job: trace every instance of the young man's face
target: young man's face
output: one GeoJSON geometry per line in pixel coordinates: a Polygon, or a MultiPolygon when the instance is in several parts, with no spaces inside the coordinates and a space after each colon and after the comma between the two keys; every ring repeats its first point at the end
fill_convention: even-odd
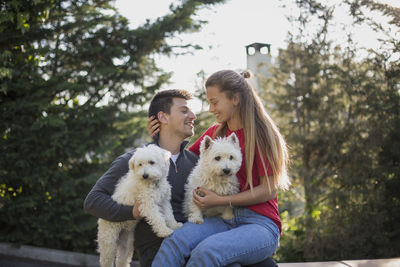
{"type": "Polygon", "coordinates": [[[170,114],[166,114],[168,121],[167,127],[170,132],[182,137],[184,139],[193,135],[194,133],[194,121],[196,118],[195,114],[190,110],[185,99],[181,98],[173,98],[173,103],[170,110],[170,114]]]}

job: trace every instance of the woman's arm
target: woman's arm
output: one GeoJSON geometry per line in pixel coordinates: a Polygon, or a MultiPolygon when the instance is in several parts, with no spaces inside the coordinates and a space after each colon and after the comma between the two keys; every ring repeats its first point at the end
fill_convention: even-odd
{"type": "Polygon", "coordinates": [[[198,189],[201,195],[197,194],[195,189],[193,195],[194,202],[200,207],[203,208],[209,208],[215,206],[224,206],[228,205],[241,206],[245,206],[257,204],[261,203],[266,202],[275,198],[277,194],[277,190],[271,185],[271,189],[268,185],[266,176],[262,176],[260,179],[260,185],[253,188],[253,192],[250,190],[244,191],[237,194],[226,196],[220,196],[213,192],[203,188],[198,189]]]}
{"type": "Polygon", "coordinates": [[[149,136],[153,138],[158,132],[159,134],[160,128],[160,124],[157,118],[153,115],[148,118],[147,125],[147,131],[149,136]]]}

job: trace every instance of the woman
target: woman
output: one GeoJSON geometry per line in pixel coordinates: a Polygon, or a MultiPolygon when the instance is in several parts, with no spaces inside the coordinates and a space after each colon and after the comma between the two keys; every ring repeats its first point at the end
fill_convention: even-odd
{"type": "Polygon", "coordinates": [[[259,262],[273,254],[278,245],[281,229],[281,224],[277,204],[277,188],[288,188],[289,182],[286,171],[288,156],[285,142],[275,124],[265,111],[258,96],[245,79],[249,77],[249,73],[245,71],[242,75],[230,70],[223,70],[215,73],[208,78],[205,84],[207,99],[210,105],[209,111],[214,114],[218,123],[207,130],[189,149],[193,152],[199,154],[200,143],[204,136],[208,135],[213,138],[227,136],[234,132],[238,136],[243,157],[242,166],[237,174],[240,184],[240,193],[229,196],[220,196],[208,190],[200,188],[200,194],[193,193],[194,202],[202,208],[207,208],[220,205],[233,205],[235,217],[229,221],[218,217],[206,218],[203,224],[186,223],[183,227],[175,231],[173,235],[163,241],[152,266],[184,266],[187,260],[187,266],[225,266],[235,263],[247,265],[259,262]]]}

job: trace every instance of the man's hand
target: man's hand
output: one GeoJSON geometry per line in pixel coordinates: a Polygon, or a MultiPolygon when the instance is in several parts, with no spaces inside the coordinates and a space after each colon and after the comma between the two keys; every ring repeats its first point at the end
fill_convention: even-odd
{"type": "Polygon", "coordinates": [[[132,213],[133,211],[133,216],[135,220],[141,220],[143,218],[140,213],[139,209],[140,203],[138,200],[134,205],[133,209],[132,213]]]}

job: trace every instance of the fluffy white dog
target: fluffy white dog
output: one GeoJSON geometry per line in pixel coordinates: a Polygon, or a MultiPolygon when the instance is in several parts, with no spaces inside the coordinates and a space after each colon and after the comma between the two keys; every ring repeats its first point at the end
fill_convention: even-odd
{"type": "MultiPolygon", "coordinates": [[[[169,161],[171,153],[154,145],[150,145],[137,149],[129,161],[129,172],[119,180],[112,197],[116,202],[127,205],[133,205],[136,201],[140,201],[139,211],[152,228],[158,237],[166,237],[172,234],[173,231],[183,225],[175,220],[170,202],[171,194],[171,188],[166,178],[169,170],[169,161]]],[[[134,229],[138,221],[132,220],[121,222],[110,222],[99,218],[98,223],[98,250],[100,254],[100,265],[103,267],[112,267],[115,258],[116,267],[123,266],[129,266],[133,254],[134,234],[134,229]]]]}
{"type": "Polygon", "coordinates": [[[200,224],[203,223],[203,213],[205,217],[220,216],[225,220],[233,218],[233,214],[232,207],[215,207],[202,210],[193,202],[193,192],[198,187],[202,187],[212,191],[220,195],[229,195],[239,193],[239,183],[236,174],[241,167],[242,157],[238,139],[236,135],[233,133],[225,138],[219,138],[212,140],[209,136],[205,136],[200,145],[200,159],[188,178],[188,182],[185,186],[185,192],[184,211],[187,216],[189,222],[200,224]]]}

